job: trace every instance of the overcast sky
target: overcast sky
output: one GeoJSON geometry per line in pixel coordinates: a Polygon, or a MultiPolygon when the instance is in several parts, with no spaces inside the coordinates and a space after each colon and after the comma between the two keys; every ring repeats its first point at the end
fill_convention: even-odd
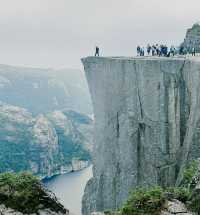
{"type": "Polygon", "coordinates": [[[137,44],[146,45],[147,42],[152,43],[162,42],[162,43],[178,45],[184,38],[186,29],[192,26],[192,24],[200,20],[200,0],[0,0],[0,64],[22,65],[35,67],[72,68],[81,68],[80,58],[89,55],[93,54],[95,45],[99,46],[103,55],[112,55],[129,56],[135,54],[135,48],[137,44]]]}

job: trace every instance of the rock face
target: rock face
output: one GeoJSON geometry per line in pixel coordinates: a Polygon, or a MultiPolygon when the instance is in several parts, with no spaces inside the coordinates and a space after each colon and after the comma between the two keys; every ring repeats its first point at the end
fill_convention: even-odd
{"type": "Polygon", "coordinates": [[[55,111],[46,115],[46,116],[51,123],[55,129],[58,137],[59,152],[59,159],[61,168],[61,172],[66,172],[80,170],[88,166],[91,159],[90,153],[91,153],[93,146],[93,122],[91,118],[86,115],[82,114],[72,111],[55,111]]]}
{"type": "MultiPolygon", "coordinates": [[[[196,215],[198,214],[189,211],[183,203],[175,199],[174,200],[168,201],[166,202],[164,207],[162,211],[161,210],[160,215],[196,215]]],[[[95,212],[91,213],[91,215],[106,215],[106,213],[102,212],[95,212]]],[[[120,213],[114,212],[115,213],[110,213],[113,215],[120,215],[120,213]]]]}
{"type": "MultiPolygon", "coordinates": [[[[0,207],[0,215],[22,215],[24,214],[13,209],[5,207],[5,205],[1,204],[0,207]]],[[[64,211],[56,212],[50,209],[42,209],[38,211],[37,215],[70,215],[69,211],[63,212],[64,211]]],[[[34,214],[29,214],[32,215],[36,215],[36,213],[32,213],[34,214]]]]}
{"type": "Polygon", "coordinates": [[[90,160],[90,151],[92,147],[92,140],[93,122],[88,116],[71,111],[58,111],[45,115],[41,115],[34,117],[26,110],[22,108],[1,103],[0,106],[0,173],[9,171],[10,172],[30,171],[35,174],[41,177],[51,176],[57,174],[68,172],[75,170],[79,170],[87,166],[90,160]]]}
{"type": "Polygon", "coordinates": [[[189,211],[183,203],[179,201],[174,199],[175,200],[167,201],[165,207],[161,212],[161,215],[175,215],[173,214],[180,215],[197,215],[194,213],[189,211]]]}
{"type": "Polygon", "coordinates": [[[191,52],[193,47],[194,48],[195,48],[197,52],[200,52],[200,25],[199,23],[192,25],[192,28],[188,29],[186,35],[186,36],[183,43],[182,42],[182,46],[188,51],[191,52]]]}
{"type": "Polygon", "coordinates": [[[93,172],[94,177],[88,182],[83,199],[83,214],[87,215],[94,211],[103,211],[109,209],[114,210],[122,206],[123,202],[127,199],[129,191],[133,188],[139,186],[150,186],[154,185],[169,186],[179,183],[182,175],[182,170],[187,161],[194,158],[198,158],[200,153],[200,135],[199,131],[200,127],[200,96],[199,92],[200,74],[200,63],[198,58],[193,59],[177,58],[116,58],[118,57],[102,58],[89,57],[82,60],[83,62],[93,102],[95,122],[93,172]]]}

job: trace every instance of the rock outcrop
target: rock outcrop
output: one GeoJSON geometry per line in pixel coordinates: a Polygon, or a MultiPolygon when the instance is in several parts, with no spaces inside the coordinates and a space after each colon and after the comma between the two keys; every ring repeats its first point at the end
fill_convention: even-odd
{"type": "MultiPolygon", "coordinates": [[[[5,205],[1,204],[0,207],[0,215],[25,215],[25,214],[10,208],[7,208],[5,205]]],[[[50,209],[42,209],[38,211],[37,214],[38,215],[70,215],[69,211],[63,212],[64,211],[56,212],[50,209]]],[[[32,215],[36,215],[36,213],[31,213],[33,214],[29,214],[32,215]]]]}
{"type": "Polygon", "coordinates": [[[186,35],[186,36],[183,43],[182,44],[182,45],[185,49],[186,50],[189,52],[191,52],[193,47],[194,48],[195,48],[197,52],[200,52],[200,24],[198,23],[195,24],[191,27],[193,28],[188,29],[186,35]]]}
{"type": "Polygon", "coordinates": [[[58,200],[54,194],[45,188],[39,179],[29,173],[21,173],[17,174],[13,173],[4,173],[0,175],[0,215],[24,215],[22,214],[31,215],[69,215],[69,210],[65,208],[58,200]]]}
{"type": "Polygon", "coordinates": [[[95,122],[93,172],[94,177],[88,182],[83,199],[83,214],[87,215],[94,211],[103,211],[109,209],[114,210],[122,206],[123,202],[127,199],[129,191],[134,187],[143,186],[147,187],[155,185],[170,186],[180,183],[183,168],[189,160],[198,158],[200,153],[200,96],[199,92],[200,84],[200,62],[198,58],[193,59],[177,58],[159,58],[155,57],[143,58],[130,58],[116,57],[102,58],[89,57],[82,60],[83,62],[93,102],[95,122]]]}
{"type": "Polygon", "coordinates": [[[168,201],[166,202],[165,207],[161,212],[161,215],[182,215],[180,214],[185,215],[196,215],[196,213],[194,213],[188,210],[186,206],[181,202],[177,200],[173,199],[175,200],[168,201]]]}
{"type": "MultiPolygon", "coordinates": [[[[161,212],[158,214],[163,215],[197,215],[197,214],[190,211],[186,208],[185,204],[184,204],[181,202],[175,199],[174,200],[168,201],[166,201],[165,205],[161,212]]],[[[117,212],[108,213],[100,212],[94,212],[90,214],[93,215],[121,215],[121,213],[117,212]]]]}

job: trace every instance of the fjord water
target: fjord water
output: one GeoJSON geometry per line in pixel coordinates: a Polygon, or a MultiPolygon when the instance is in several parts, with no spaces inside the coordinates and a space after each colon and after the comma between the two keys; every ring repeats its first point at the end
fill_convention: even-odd
{"type": "Polygon", "coordinates": [[[84,191],[85,186],[87,182],[92,176],[92,166],[88,167],[83,170],[66,174],[55,176],[49,179],[43,181],[48,189],[55,193],[56,196],[59,200],[65,207],[65,208],[69,209],[71,213],[77,215],[81,215],[81,204],[82,198],[84,191]]]}

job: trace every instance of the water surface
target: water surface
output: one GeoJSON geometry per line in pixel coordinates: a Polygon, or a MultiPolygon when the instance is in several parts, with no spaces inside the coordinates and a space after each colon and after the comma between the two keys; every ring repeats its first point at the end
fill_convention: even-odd
{"type": "Polygon", "coordinates": [[[81,204],[82,198],[84,191],[85,186],[87,182],[92,176],[92,166],[80,171],[66,174],[62,175],[55,176],[47,180],[43,180],[48,189],[55,193],[55,194],[59,200],[65,207],[66,208],[70,210],[70,212],[76,215],[81,215],[81,204]]]}

